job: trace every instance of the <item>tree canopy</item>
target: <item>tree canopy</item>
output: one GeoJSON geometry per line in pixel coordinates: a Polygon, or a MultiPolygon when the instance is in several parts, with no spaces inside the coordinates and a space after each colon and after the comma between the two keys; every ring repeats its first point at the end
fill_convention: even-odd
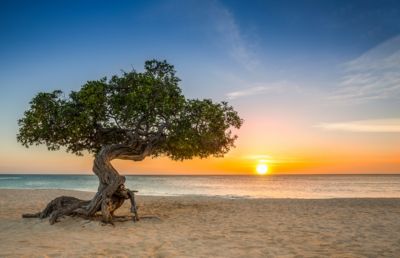
{"type": "Polygon", "coordinates": [[[67,95],[58,89],[52,92],[39,92],[30,103],[30,109],[25,112],[23,118],[19,120],[19,132],[16,139],[25,146],[44,144],[51,150],[58,150],[64,146],[68,152],[81,155],[86,151],[96,155],[104,146],[115,145],[128,146],[145,155],[154,157],[164,155],[176,160],[189,159],[195,157],[222,156],[229,151],[237,137],[232,131],[233,128],[240,128],[242,120],[234,109],[225,102],[215,103],[209,99],[186,99],[183,95],[179,86],[179,79],[173,66],[164,61],[150,60],[145,62],[143,72],[132,71],[113,76],[109,80],[105,77],[99,80],[89,81],[83,85],[79,91],[73,91],[67,95]]]}

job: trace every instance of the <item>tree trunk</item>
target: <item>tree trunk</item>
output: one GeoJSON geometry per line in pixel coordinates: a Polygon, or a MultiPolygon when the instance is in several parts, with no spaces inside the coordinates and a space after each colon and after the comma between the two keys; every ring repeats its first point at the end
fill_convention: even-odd
{"type": "Polygon", "coordinates": [[[138,220],[136,203],[134,199],[134,192],[124,187],[125,177],[120,175],[110,162],[114,159],[128,159],[136,161],[143,160],[148,153],[148,148],[141,150],[137,150],[128,145],[118,144],[104,146],[96,156],[94,162],[93,171],[97,176],[99,180],[99,184],[97,192],[91,201],[84,201],[73,197],[63,196],[56,198],[49,203],[43,211],[32,214],[23,214],[23,218],[30,218],[34,217],[45,218],[49,217],[50,224],[56,223],[59,217],[67,215],[77,215],[89,218],[93,218],[97,212],[101,212],[103,222],[112,224],[112,220],[115,210],[119,208],[127,198],[131,200],[133,217],[134,221],[138,220]]]}

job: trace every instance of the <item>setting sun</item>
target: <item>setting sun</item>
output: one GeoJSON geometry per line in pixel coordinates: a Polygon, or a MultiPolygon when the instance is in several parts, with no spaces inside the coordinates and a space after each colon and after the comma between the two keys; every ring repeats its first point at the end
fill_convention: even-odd
{"type": "Polygon", "coordinates": [[[263,175],[267,173],[268,171],[268,166],[265,164],[258,164],[256,168],[256,170],[259,175],[263,175]]]}

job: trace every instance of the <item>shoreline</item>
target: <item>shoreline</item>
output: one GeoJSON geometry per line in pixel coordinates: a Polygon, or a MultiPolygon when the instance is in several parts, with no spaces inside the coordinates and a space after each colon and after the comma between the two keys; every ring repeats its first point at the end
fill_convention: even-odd
{"type": "MultiPolygon", "coordinates": [[[[364,199],[368,200],[369,199],[374,200],[379,199],[388,200],[386,199],[400,200],[400,197],[336,197],[314,198],[304,198],[298,197],[300,198],[282,197],[257,197],[245,196],[223,195],[202,195],[198,194],[198,195],[194,194],[158,195],[141,194],[138,192],[134,195],[136,196],[148,198],[146,197],[160,197],[158,198],[167,197],[176,197],[211,198],[231,199],[234,200],[238,199],[253,200],[337,200],[351,200],[364,199]]],[[[7,190],[15,191],[13,190],[20,191],[56,191],[76,193],[83,193],[87,194],[88,193],[95,194],[97,191],[82,190],[55,188],[0,188],[0,195],[2,190],[9,191],[7,190]]]]}
{"type": "MultiPolygon", "coordinates": [[[[40,211],[53,198],[63,195],[69,195],[84,199],[90,199],[94,193],[69,190],[0,190],[0,257],[57,256],[77,257],[108,256],[131,257],[264,257],[286,256],[291,257],[298,255],[306,256],[377,257],[396,257],[400,252],[400,198],[281,199],[276,198],[262,199],[231,199],[218,197],[196,196],[136,196],[139,207],[139,216],[156,216],[160,219],[145,219],[138,222],[116,222],[115,227],[102,225],[97,221],[91,221],[73,217],[62,218],[57,224],[50,225],[47,219],[22,219],[20,214],[40,211]]],[[[117,211],[117,215],[129,215],[129,204],[127,202],[117,211]]]]}

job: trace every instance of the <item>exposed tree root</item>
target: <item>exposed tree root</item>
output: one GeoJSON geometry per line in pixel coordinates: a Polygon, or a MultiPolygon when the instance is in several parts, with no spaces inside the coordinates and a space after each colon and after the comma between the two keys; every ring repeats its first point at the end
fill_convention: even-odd
{"type": "Polygon", "coordinates": [[[58,197],[50,202],[43,211],[37,213],[31,214],[23,214],[22,217],[25,218],[32,218],[36,217],[42,219],[49,217],[53,217],[58,213],[63,213],[61,212],[67,213],[72,207],[77,208],[84,205],[89,203],[89,201],[84,201],[74,197],[66,196],[60,196],[62,197],[58,197]]]}
{"type": "MultiPolygon", "coordinates": [[[[60,217],[65,216],[78,216],[86,219],[93,220],[98,220],[99,218],[96,213],[90,216],[87,216],[86,211],[87,206],[90,204],[91,200],[81,200],[77,198],[68,196],[62,196],[56,198],[49,203],[43,211],[31,214],[23,214],[22,217],[25,218],[38,218],[42,219],[49,218],[49,223],[52,224],[56,223],[60,217]]],[[[134,193],[128,190],[129,194],[129,198],[133,206],[131,208],[132,216],[116,216],[113,214],[115,210],[119,208],[123,203],[125,199],[121,198],[122,197],[113,196],[106,201],[101,207],[98,211],[102,212],[101,218],[102,222],[106,224],[113,224],[113,221],[121,222],[130,220],[135,222],[139,220],[135,198],[134,193]],[[106,217],[103,215],[106,214],[106,217]]]]}
{"type": "Polygon", "coordinates": [[[125,200],[129,199],[131,203],[132,221],[138,221],[139,219],[135,197],[135,192],[125,188],[125,177],[120,175],[112,165],[110,161],[116,158],[122,159],[127,158],[135,160],[142,160],[147,154],[148,149],[142,149],[137,146],[133,147],[121,144],[109,145],[102,148],[100,152],[96,155],[94,162],[93,171],[99,179],[99,185],[98,190],[94,197],[90,200],[81,200],[75,197],[63,196],[56,198],[49,203],[43,211],[32,214],[23,214],[22,218],[49,218],[50,225],[56,223],[61,216],[80,216],[89,219],[95,217],[97,212],[101,212],[103,222],[111,224],[114,218],[114,212],[123,204],[125,200]]]}

